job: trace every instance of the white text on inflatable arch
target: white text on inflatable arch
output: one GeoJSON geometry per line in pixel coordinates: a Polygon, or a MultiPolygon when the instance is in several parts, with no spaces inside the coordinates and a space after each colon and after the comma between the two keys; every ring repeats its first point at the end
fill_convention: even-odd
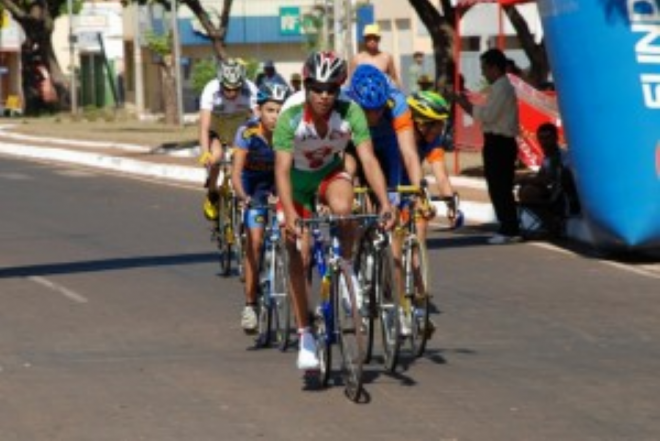
{"type": "MultiPolygon", "coordinates": [[[[628,0],[628,12],[631,24],[631,31],[644,34],[640,39],[635,46],[635,50],[638,63],[647,65],[652,64],[660,66],[660,10],[654,0],[628,0]]],[[[660,109],[660,73],[645,73],[640,76],[641,85],[646,108],[660,109]]]]}

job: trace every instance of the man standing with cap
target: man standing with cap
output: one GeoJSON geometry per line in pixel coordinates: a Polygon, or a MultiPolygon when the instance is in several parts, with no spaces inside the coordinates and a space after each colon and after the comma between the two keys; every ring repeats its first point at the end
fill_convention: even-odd
{"type": "Polygon", "coordinates": [[[433,91],[434,87],[434,82],[432,78],[428,75],[427,74],[423,74],[418,77],[417,84],[417,91],[433,91]]]}
{"type": "Polygon", "coordinates": [[[290,78],[290,88],[293,93],[297,92],[301,90],[302,80],[302,76],[298,73],[293,73],[290,78]]]}
{"type": "Polygon", "coordinates": [[[413,62],[408,69],[408,86],[411,93],[418,91],[417,87],[419,83],[419,78],[423,75],[424,71],[424,55],[422,51],[417,51],[413,53],[413,62]]]}
{"type": "Polygon", "coordinates": [[[365,26],[363,34],[364,42],[364,50],[355,55],[351,62],[351,66],[350,70],[351,74],[359,64],[369,64],[373,65],[386,74],[393,80],[397,87],[401,88],[401,83],[396,70],[392,57],[389,53],[381,51],[379,47],[380,37],[380,28],[376,23],[365,26]]]}
{"type": "Polygon", "coordinates": [[[255,83],[258,88],[262,86],[265,82],[275,83],[283,85],[288,87],[288,85],[284,78],[278,73],[276,71],[275,66],[272,60],[266,60],[263,65],[263,72],[259,73],[256,78],[255,83]]]}

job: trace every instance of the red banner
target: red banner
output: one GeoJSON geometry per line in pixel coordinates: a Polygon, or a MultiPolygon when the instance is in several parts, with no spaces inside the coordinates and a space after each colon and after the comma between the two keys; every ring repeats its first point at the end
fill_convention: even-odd
{"type": "MultiPolygon", "coordinates": [[[[539,167],[543,158],[542,151],[536,137],[536,129],[545,122],[551,122],[559,126],[560,144],[565,145],[563,131],[555,97],[535,89],[517,76],[509,75],[509,79],[516,90],[518,101],[520,124],[520,134],[518,138],[519,152],[519,159],[527,166],[534,169],[539,167]]],[[[456,113],[455,128],[455,142],[458,150],[477,150],[483,147],[483,136],[479,124],[469,115],[465,113],[462,109],[458,108],[456,113]]],[[[481,93],[471,93],[469,97],[474,104],[484,103],[485,95],[481,93]]]]}

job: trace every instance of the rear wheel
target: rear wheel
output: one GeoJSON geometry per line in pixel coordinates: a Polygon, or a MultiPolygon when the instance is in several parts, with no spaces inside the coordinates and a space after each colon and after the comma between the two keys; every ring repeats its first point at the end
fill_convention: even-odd
{"type": "Polygon", "coordinates": [[[336,332],[341,356],[341,371],[344,382],[346,395],[350,399],[357,402],[361,398],[363,381],[362,375],[365,347],[365,339],[361,329],[362,322],[358,307],[349,264],[341,259],[333,276],[332,293],[335,309],[336,332]]]}

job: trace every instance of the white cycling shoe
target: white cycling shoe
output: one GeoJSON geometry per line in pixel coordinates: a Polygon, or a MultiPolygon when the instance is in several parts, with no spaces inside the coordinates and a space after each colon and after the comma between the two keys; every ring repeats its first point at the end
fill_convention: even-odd
{"type": "Polygon", "coordinates": [[[315,337],[309,332],[304,332],[300,334],[300,342],[297,363],[297,368],[300,370],[317,370],[321,366],[317,354],[317,347],[315,337]]]}

